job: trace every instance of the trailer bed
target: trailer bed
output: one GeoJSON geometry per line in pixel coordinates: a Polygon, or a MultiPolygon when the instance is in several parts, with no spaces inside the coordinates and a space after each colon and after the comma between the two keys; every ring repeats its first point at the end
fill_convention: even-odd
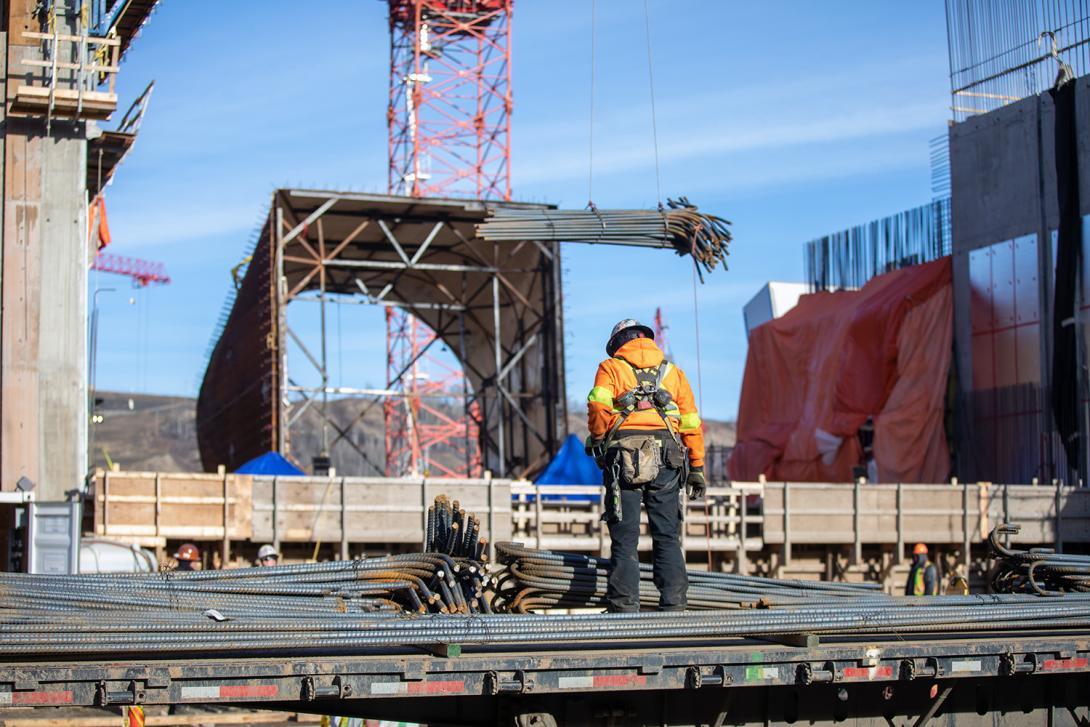
{"type": "MultiPolygon", "coordinates": [[[[817,720],[824,718],[860,717],[892,710],[901,715],[921,714],[941,697],[947,711],[953,710],[952,690],[972,682],[976,713],[981,711],[979,692],[984,685],[997,709],[1004,704],[1029,719],[1041,708],[1054,709],[1058,682],[1085,692],[1090,670],[1090,635],[1086,632],[1018,632],[973,635],[877,635],[864,638],[799,636],[780,643],[740,639],[663,644],[652,641],[612,645],[575,643],[519,647],[436,647],[445,656],[414,650],[334,656],[298,653],[257,658],[139,659],[120,661],[0,663],[0,706],[104,706],[130,704],[236,704],[307,712],[344,714],[455,724],[495,723],[524,714],[565,722],[572,706],[582,704],[592,718],[606,703],[626,723],[669,724],[714,724],[726,700],[732,703],[719,724],[794,718],[817,720]],[[676,702],[665,720],[658,709],[647,715],[640,704],[662,704],[676,702]],[[791,694],[791,699],[769,698],[775,693],[791,694]]],[[[1079,696],[1076,708],[1090,703],[1079,696]]]]}

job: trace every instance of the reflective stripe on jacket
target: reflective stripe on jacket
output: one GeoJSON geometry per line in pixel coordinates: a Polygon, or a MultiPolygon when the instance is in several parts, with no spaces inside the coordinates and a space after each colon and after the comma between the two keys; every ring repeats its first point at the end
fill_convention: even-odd
{"type": "Polygon", "coordinates": [[[937,595],[937,572],[934,566],[930,561],[926,561],[922,566],[913,565],[910,575],[908,592],[906,595],[920,596],[929,595],[937,595]]]}
{"type": "MultiPolygon", "coordinates": [[[[615,397],[636,387],[637,383],[633,368],[645,369],[656,368],[664,361],[663,353],[650,338],[640,338],[628,342],[619,348],[614,357],[599,363],[594,385],[588,396],[588,428],[592,439],[599,440],[604,438],[620,413],[614,402],[615,397]]],[[[661,387],[669,392],[673,399],[666,412],[672,426],[681,436],[682,442],[689,450],[689,459],[692,466],[703,466],[705,453],[702,425],[689,382],[680,368],[667,362],[661,387]]],[[[660,430],[666,428],[662,418],[654,408],[633,410],[619,430],[660,430]]]]}

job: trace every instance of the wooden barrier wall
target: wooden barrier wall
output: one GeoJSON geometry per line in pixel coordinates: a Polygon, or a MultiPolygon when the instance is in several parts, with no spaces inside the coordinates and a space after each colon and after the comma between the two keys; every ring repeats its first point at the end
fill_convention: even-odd
{"type": "MultiPolygon", "coordinates": [[[[542,485],[493,479],[442,480],[340,477],[256,477],[227,475],[98,471],[94,491],[94,534],[162,549],[167,540],[221,541],[223,561],[227,563],[231,541],[340,544],[339,557],[349,557],[351,544],[396,549],[422,544],[427,508],[442,493],[482,519],[482,528],[491,542],[515,540],[538,548],[609,554],[609,534],[601,520],[601,487],[542,485]]],[[[857,566],[877,552],[901,566],[907,546],[920,541],[940,548],[966,565],[993,527],[1004,521],[1023,526],[1016,542],[1029,545],[1090,544],[1090,490],[1060,486],[972,484],[839,484],[758,482],[709,487],[706,501],[682,502],[686,513],[683,543],[688,554],[718,554],[714,560],[731,559],[736,570],[746,572],[750,558],[764,558],[778,574],[791,567],[793,550],[849,547],[849,561],[857,566]]],[[[646,552],[651,546],[643,513],[644,532],[638,546],[646,552]]]]}
{"type": "Polygon", "coordinates": [[[439,493],[459,501],[461,508],[481,518],[483,534],[492,542],[511,539],[511,481],[490,478],[451,480],[338,477],[257,477],[229,474],[125,472],[99,472],[95,474],[92,494],[94,505],[94,534],[161,550],[168,541],[221,541],[223,563],[229,561],[230,541],[271,542],[278,548],[284,543],[340,543],[340,557],[348,558],[350,544],[422,546],[427,509],[439,493]]]}

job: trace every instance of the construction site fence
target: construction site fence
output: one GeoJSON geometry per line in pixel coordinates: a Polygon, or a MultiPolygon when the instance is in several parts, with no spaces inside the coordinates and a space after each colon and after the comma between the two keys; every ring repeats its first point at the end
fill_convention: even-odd
{"type": "MultiPolygon", "coordinates": [[[[682,543],[687,552],[731,553],[743,572],[750,553],[776,550],[781,564],[790,565],[793,548],[800,546],[850,546],[852,562],[862,562],[865,546],[891,550],[899,561],[907,547],[921,542],[969,557],[974,543],[981,543],[993,527],[1005,521],[1022,525],[1021,542],[1062,546],[1066,543],[1090,543],[1090,490],[1062,485],[1034,485],[977,483],[905,484],[872,484],[861,481],[853,483],[734,482],[728,486],[709,486],[704,500],[683,500],[686,517],[682,543]]],[[[608,553],[608,530],[602,521],[601,486],[536,485],[518,482],[512,484],[514,538],[538,548],[608,553]]],[[[643,512],[640,550],[652,549],[643,512]]]]}
{"type": "MultiPolygon", "coordinates": [[[[351,546],[412,547],[423,543],[427,509],[437,495],[444,494],[478,518],[489,541],[515,540],[536,548],[608,554],[608,529],[602,520],[601,485],[542,485],[496,478],[456,479],[356,477],[279,477],[214,474],[97,471],[88,497],[93,501],[93,532],[97,535],[161,549],[170,540],[220,541],[226,563],[232,542],[339,544],[339,557],[351,557],[351,546]]],[[[809,546],[849,548],[853,562],[862,561],[864,548],[891,551],[899,563],[907,547],[920,541],[964,557],[1002,521],[1021,524],[1020,542],[1064,548],[1065,544],[1090,543],[1090,489],[1069,486],[977,483],[873,484],[861,481],[854,483],[739,482],[709,487],[704,500],[683,500],[685,519],[682,542],[687,553],[713,553],[735,562],[741,571],[752,554],[775,552],[780,563],[790,565],[793,550],[809,546]]],[[[651,549],[644,512],[640,550],[651,549]]]]}
{"type": "Polygon", "coordinates": [[[367,545],[373,548],[419,548],[423,541],[428,508],[440,493],[458,501],[461,508],[478,516],[491,541],[510,539],[510,480],[493,478],[457,479],[354,477],[281,477],[228,474],[136,472],[109,472],[98,470],[87,498],[93,500],[94,534],[161,550],[170,541],[219,542],[222,562],[231,562],[231,542],[271,543],[278,548],[287,543],[339,544],[338,557],[349,558],[352,545],[367,545]]]}

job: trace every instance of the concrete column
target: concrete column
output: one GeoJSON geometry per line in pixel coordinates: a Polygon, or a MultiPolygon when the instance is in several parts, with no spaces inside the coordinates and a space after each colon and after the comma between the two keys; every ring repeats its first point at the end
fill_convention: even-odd
{"type": "MultiPolygon", "coordinates": [[[[22,475],[34,481],[41,500],[61,500],[65,491],[81,485],[86,469],[87,394],[86,387],[87,340],[86,313],[88,251],[86,247],[86,124],[54,119],[48,131],[45,117],[6,118],[3,143],[3,197],[0,266],[0,489],[11,490],[22,475]]],[[[22,31],[39,29],[34,0],[14,0],[7,4],[9,36],[6,40],[7,96],[29,78],[21,59],[43,57],[39,43],[22,38],[22,31]]],[[[62,32],[75,32],[73,21],[58,19],[62,32]]]]}

